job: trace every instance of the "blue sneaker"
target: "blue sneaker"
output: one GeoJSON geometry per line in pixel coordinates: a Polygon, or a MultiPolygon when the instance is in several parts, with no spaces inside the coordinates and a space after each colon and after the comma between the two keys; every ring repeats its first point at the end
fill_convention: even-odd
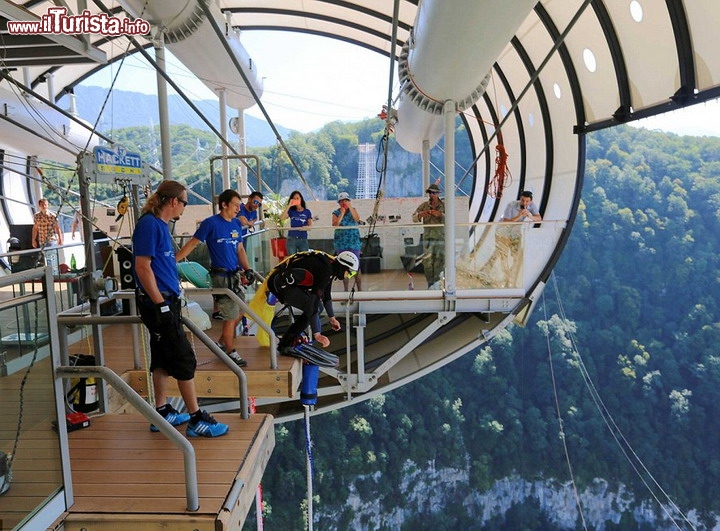
{"type": "Polygon", "coordinates": [[[186,435],[189,437],[196,437],[200,436],[209,437],[218,437],[227,433],[229,429],[228,425],[220,423],[204,410],[201,411],[201,419],[196,422],[189,422],[186,431],[186,435]]]}
{"type": "MultiPolygon", "coordinates": [[[[170,407],[169,411],[163,416],[172,426],[177,426],[186,423],[190,420],[190,415],[187,413],[181,413],[174,409],[175,408],[170,407]]],[[[155,425],[151,424],[149,429],[154,432],[158,432],[159,430],[155,425]]]]}

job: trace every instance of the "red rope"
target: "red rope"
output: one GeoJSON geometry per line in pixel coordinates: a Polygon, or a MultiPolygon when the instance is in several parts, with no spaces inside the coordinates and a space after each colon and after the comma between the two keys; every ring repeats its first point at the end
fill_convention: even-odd
{"type": "Polygon", "coordinates": [[[495,172],[489,183],[487,192],[490,197],[498,199],[502,197],[503,189],[509,186],[512,182],[512,176],[507,166],[507,160],[508,156],[503,144],[499,143],[496,147],[495,172]]]}

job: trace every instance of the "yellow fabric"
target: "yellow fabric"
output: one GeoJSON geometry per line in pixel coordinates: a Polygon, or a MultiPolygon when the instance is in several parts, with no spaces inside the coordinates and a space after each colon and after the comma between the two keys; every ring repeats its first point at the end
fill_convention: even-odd
{"type": "MultiPolygon", "coordinates": [[[[267,302],[267,298],[268,288],[266,279],[259,287],[249,304],[249,308],[264,322],[270,325],[274,315],[274,307],[269,305],[267,302]]],[[[266,347],[270,345],[270,338],[267,332],[259,326],[256,333],[256,338],[260,346],[266,347]]]]}
{"type": "MultiPolygon", "coordinates": [[[[270,325],[274,316],[274,307],[267,304],[268,284],[268,278],[271,278],[269,273],[266,278],[256,292],[253,298],[248,305],[249,307],[261,320],[270,325]]],[[[270,338],[266,331],[258,327],[256,334],[256,338],[260,346],[268,347],[270,344],[270,338]]],[[[297,253],[286,258],[277,265],[273,270],[285,265],[294,258],[301,255],[314,253],[319,254],[321,253],[334,259],[333,255],[319,251],[308,251],[297,253]]],[[[249,315],[247,316],[252,319],[249,315]]]]}

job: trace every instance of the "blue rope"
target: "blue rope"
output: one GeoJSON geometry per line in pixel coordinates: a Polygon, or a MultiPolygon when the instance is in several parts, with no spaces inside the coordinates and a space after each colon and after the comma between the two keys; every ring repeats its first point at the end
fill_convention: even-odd
{"type": "Polygon", "coordinates": [[[305,419],[305,432],[306,442],[307,464],[307,495],[308,517],[308,531],[313,531],[313,504],[312,471],[313,467],[312,444],[310,433],[310,419],[309,415],[310,409],[309,405],[304,405],[305,419]]]}

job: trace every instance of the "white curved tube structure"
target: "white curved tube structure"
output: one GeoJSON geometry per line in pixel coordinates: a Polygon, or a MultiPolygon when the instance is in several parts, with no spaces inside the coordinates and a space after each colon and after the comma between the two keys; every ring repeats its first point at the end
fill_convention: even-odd
{"type": "Polygon", "coordinates": [[[99,144],[99,137],[91,134],[89,130],[50,106],[32,97],[17,91],[0,88],[0,112],[2,119],[8,126],[0,127],[0,145],[7,150],[71,165],[75,163],[79,152],[86,148],[90,150],[99,144]]]}
{"type": "MultiPolygon", "coordinates": [[[[141,18],[151,23],[155,27],[162,27],[166,47],[209,88],[215,92],[224,89],[227,105],[238,110],[248,109],[256,104],[242,77],[224,48],[219,42],[212,26],[208,23],[203,10],[196,2],[180,2],[176,0],[120,0],[123,7],[136,18],[141,18]]],[[[263,91],[263,85],[255,64],[240,42],[237,33],[228,27],[220,10],[214,2],[210,2],[209,6],[215,20],[220,27],[226,27],[225,36],[244,72],[251,81],[252,86],[259,99],[263,91]]]]}
{"type": "Polygon", "coordinates": [[[402,87],[397,110],[398,121],[395,127],[395,136],[399,144],[408,151],[421,153],[423,140],[428,140],[431,147],[435,145],[443,134],[443,104],[449,100],[455,102],[458,112],[468,108],[480,98],[485,90],[492,65],[535,5],[536,0],[514,0],[502,2],[495,0],[422,0],[419,5],[412,34],[399,60],[399,74],[402,87]],[[493,21],[478,27],[477,20],[493,21]]]}

